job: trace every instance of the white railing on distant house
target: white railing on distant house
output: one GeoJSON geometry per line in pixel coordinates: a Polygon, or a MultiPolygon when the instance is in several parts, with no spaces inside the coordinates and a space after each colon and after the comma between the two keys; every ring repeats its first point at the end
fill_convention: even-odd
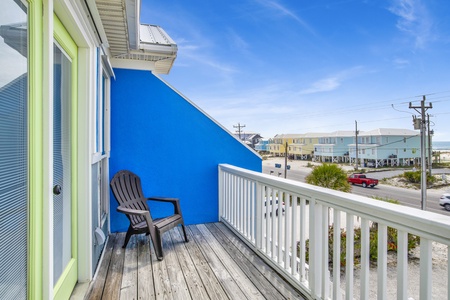
{"type": "Polygon", "coordinates": [[[448,253],[450,242],[450,217],[352,194],[335,191],[248,170],[229,165],[221,164],[219,168],[219,219],[232,229],[257,253],[303,293],[312,299],[420,299],[450,299],[448,253]],[[408,233],[420,237],[420,272],[416,275],[412,274],[408,262],[408,233]],[[432,247],[433,243],[438,243],[445,248],[446,262],[441,268],[446,268],[445,278],[433,278],[432,247]],[[394,262],[389,262],[389,265],[396,264],[396,276],[392,274],[392,267],[388,268],[387,227],[397,229],[397,254],[394,262]],[[371,275],[370,248],[370,227],[377,224],[378,236],[376,275],[371,275]],[[361,228],[361,244],[354,242],[354,228],[361,228]],[[354,262],[355,245],[361,250],[361,256],[359,264],[354,262]],[[333,232],[332,242],[333,256],[329,257],[329,244],[331,237],[328,230],[333,232]],[[341,232],[346,232],[346,243],[341,245],[341,232]],[[346,249],[346,257],[341,257],[341,249],[346,249]],[[331,270],[331,266],[340,266],[331,270]],[[434,289],[439,284],[439,290],[434,289]]]}

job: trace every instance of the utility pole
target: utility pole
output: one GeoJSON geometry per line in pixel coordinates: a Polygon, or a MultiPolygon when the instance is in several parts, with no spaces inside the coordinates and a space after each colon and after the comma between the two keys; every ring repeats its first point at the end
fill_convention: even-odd
{"type": "Polygon", "coordinates": [[[238,125],[233,125],[234,128],[238,128],[236,132],[238,132],[239,136],[239,139],[241,139],[241,132],[242,130],[240,129],[246,127],[246,125],[241,125],[239,122],[238,125]]]}
{"type": "Polygon", "coordinates": [[[358,136],[359,132],[357,128],[357,122],[355,119],[355,128],[356,144],[356,159],[355,170],[358,170],[358,159],[359,161],[358,156],[358,136]]]}
{"type": "Polygon", "coordinates": [[[427,114],[427,120],[428,138],[428,167],[430,177],[432,174],[432,164],[433,160],[432,151],[432,134],[434,133],[433,130],[430,130],[430,116],[431,115],[427,114]]]}
{"type": "Polygon", "coordinates": [[[420,106],[412,106],[411,101],[409,104],[409,108],[417,111],[421,115],[421,119],[417,119],[413,115],[414,124],[416,129],[417,122],[420,122],[421,146],[421,209],[426,211],[427,189],[427,177],[426,170],[427,166],[426,161],[426,125],[425,114],[426,110],[432,108],[432,102],[429,106],[425,106],[426,96],[424,95],[420,106]]]}
{"type": "Polygon", "coordinates": [[[287,178],[287,165],[288,149],[288,142],[286,142],[285,145],[285,163],[284,178],[287,178]]]}

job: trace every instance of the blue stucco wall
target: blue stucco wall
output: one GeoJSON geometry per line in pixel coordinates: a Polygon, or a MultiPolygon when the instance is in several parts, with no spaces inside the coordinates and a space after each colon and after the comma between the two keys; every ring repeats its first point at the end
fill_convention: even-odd
{"type": "MultiPolygon", "coordinates": [[[[155,76],[149,71],[114,69],[116,78],[111,85],[111,139],[110,180],[118,170],[127,169],[140,176],[145,196],[163,196],[179,198],[186,224],[194,224],[218,221],[218,164],[226,163],[260,172],[262,168],[261,158],[251,151],[155,76]]],[[[129,223],[125,216],[116,212],[117,203],[111,193],[111,232],[126,231],[129,223]]],[[[169,213],[169,209],[160,204],[154,205],[150,201],[153,218],[169,213]]]]}

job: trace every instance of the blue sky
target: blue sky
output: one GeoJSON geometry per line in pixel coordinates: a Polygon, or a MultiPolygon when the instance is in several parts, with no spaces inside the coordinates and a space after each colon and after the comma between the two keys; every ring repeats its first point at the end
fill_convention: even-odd
{"type": "Polygon", "coordinates": [[[245,0],[212,1],[197,0],[142,0],[141,23],[160,25],[178,44],[178,55],[170,74],[160,76],[233,133],[233,125],[245,124],[244,131],[257,132],[267,138],[284,133],[329,132],[337,130],[354,130],[356,120],[361,131],[388,127],[413,129],[411,116],[419,114],[408,105],[419,106],[423,95],[427,98],[426,104],[432,103],[433,108],[428,110],[436,141],[450,141],[450,17],[450,0],[396,0],[388,1],[378,0],[356,1],[245,0]]]}

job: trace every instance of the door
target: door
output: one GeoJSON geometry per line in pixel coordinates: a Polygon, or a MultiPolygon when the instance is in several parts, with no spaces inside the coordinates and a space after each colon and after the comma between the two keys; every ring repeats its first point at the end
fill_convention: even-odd
{"type": "Polygon", "coordinates": [[[53,273],[54,299],[68,299],[77,279],[77,232],[76,189],[76,138],[76,128],[77,48],[70,36],[55,16],[55,39],[53,47],[53,192],[53,227],[52,231],[53,251],[53,273]]]}

